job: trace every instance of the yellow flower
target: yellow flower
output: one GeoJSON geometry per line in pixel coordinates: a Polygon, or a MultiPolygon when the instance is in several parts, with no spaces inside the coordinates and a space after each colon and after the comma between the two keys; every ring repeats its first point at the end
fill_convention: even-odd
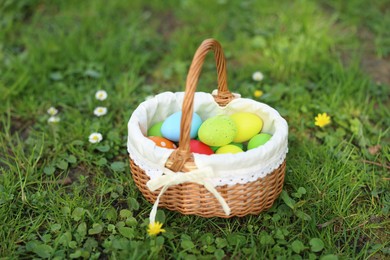
{"type": "Polygon", "coordinates": [[[158,234],[162,232],[166,232],[164,231],[166,230],[161,228],[163,224],[157,221],[157,222],[150,223],[148,226],[148,230],[147,231],[149,235],[149,236],[153,236],[158,234]]]}
{"type": "Polygon", "coordinates": [[[263,91],[259,90],[255,90],[254,92],[254,96],[257,98],[261,97],[263,95],[263,91]]]}
{"type": "Polygon", "coordinates": [[[322,113],[324,114],[318,114],[316,118],[315,116],[315,125],[321,127],[321,128],[329,124],[330,124],[331,120],[329,115],[326,113],[322,113]]]}

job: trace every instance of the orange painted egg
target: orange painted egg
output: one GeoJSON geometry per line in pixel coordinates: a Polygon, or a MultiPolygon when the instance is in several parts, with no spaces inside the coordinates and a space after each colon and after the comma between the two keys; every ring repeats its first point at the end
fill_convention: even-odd
{"type": "Polygon", "coordinates": [[[170,149],[176,149],[177,147],[173,142],[165,138],[156,136],[149,136],[148,138],[154,142],[157,146],[170,149]]]}

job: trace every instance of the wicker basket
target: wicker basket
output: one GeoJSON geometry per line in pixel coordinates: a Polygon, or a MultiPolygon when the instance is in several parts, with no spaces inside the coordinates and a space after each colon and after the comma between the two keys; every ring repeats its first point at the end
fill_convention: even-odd
{"type": "MultiPolygon", "coordinates": [[[[186,182],[166,187],[159,198],[158,206],[162,207],[185,214],[191,214],[206,217],[218,217],[227,218],[235,216],[241,217],[250,214],[258,214],[263,211],[269,209],[281,192],[283,186],[286,162],[284,157],[277,167],[269,172],[267,172],[265,176],[252,181],[240,184],[215,186],[215,190],[219,193],[230,208],[230,213],[228,216],[221,206],[221,202],[216,198],[215,194],[210,193],[210,190],[200,183],[186,182]]],[[[194,155],[190,153],[189,143],[190,141],[190,125],[194,108],[194,96],[203,63],[208,52],[213,49],[218,75],[218,90],[214,97],[216,103],[221,107],[226,106],[237,97],[228,90],[227,85],[227,79],[225,59],[221,46],[216,40],[208,39],[203,42],[197,50],[195,54],[187,77],[187,81],[182,106],[181,133],[179,143],[179,148],[173,151],[166,161],[165,167],[178,174],[185,174],[198,168],[194,159],[194,155]]],[[[144,168],[145,162],[140,166],[132,157],[132,152],[129,148],[130,158],[130,164],[132,176],[137,186],[145,198],[151,203],[155,203],[161,191],[161,188],[153,192],[149,189],[147,184],[151,178],[144,168]]],[[[131,128],[129,122],[129,136],[133,133],[134,127],[131,128]]],[[[144,140],[139,140],[141,146],[144,140]]],[[[286,142],[286,153],[287,151],[287,141],[286,142]]],[[[152,165],[156,162],[150,162],[152,165]]],[[[284,137],[287,140],[287,136],[284,137]]]]}

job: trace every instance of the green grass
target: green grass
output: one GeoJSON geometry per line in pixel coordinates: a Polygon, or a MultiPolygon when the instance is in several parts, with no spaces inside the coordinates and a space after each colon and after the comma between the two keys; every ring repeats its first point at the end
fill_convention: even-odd
{"type": "MultiPolygon", "coordinates": [[[[390,141],[389,85],[375,81],[361,69],[360,64],[364,57],[367,44],[358,33],[367,29],[372,37],[368,40],[378,60],[389,61],[389,5],[387,1],[289,1],[118,1],[23,1],[9,0],[0,5],[0,217],[0,259],[48,258],[61,259],[77,258],[150,259],[173,258],[200,259],[387,259],[390,253],[389,224],[390,197],[389,181],[390,141]],[[260,89],[265,93],[258,100],[276,108],[289,123],[289,149],[283,193],[271,209],[257,216],[227,219],[185,216],[162,209],[158,211],[157,219],[163,222],[167,232],[152,239],[145,233],[151,206],[142,196],[131,179],[126,148],[127,122],[132,112],[147,96],[166,91],[182,91],[193,53],[204,38],[217,38],[224,48],[227,59],[229,90],[254,99],[253,90],[260,89]],[[331,124],[322,129],[314,126],[314,116],[325,111],[333,118],[331,124]],[[57,107],[61,122],[49,125],[47,109],[51,106],[57,107]],[[104,139],[100,144],[89,144],[88,135],[94,131],[102,132],[104,139]],[[108,107],[107,115],[97,118],[91,112],[99,104],[108,107]],[[99,88],[107,91],[109,97],[103,101],[95,100],[94,95],[99,88]],[[260,83],[252,81],[251,74],[258,70],[264,73],[265,79],[260,83]],[[347,63],[343,58],[346,53],[350,57],[347,63]]],[[[216,87],[215,66],[211,56],[206,59],[198,90],[208,92],[216,87]]]]}

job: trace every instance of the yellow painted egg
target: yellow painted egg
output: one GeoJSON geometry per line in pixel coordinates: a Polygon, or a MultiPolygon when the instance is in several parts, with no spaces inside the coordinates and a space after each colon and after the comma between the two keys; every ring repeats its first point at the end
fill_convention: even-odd
{"type": "Polygon", "coordinates": [[[239,153],[244,151],[239,147],[237,145],[229,144],[224,146],[223,146],[218,149],[215,153],[218,154],[227,154],[229,153],[234,154],[239,153]]]}
{"type": "Polygon", "coordinates": [[[240,143],[245,142],[249,140],[254,136],[260,132],[263,126],[263,120],[257,115],[253,113],[247,112],[237,112],[239,113],[235,113],[230,116],[231,118],[234,122],[237,127],[237,133],[233,141],[234,142],[240,143]]]}

